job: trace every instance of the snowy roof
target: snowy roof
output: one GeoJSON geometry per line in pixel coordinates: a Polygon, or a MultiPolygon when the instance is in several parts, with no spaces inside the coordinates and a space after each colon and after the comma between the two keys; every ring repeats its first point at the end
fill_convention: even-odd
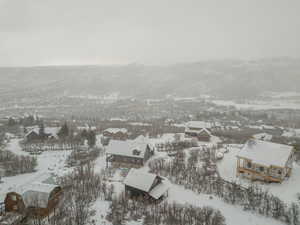
{"type": "Polygon", "coordinates": [[[150,192],[149,191],[155,180],[157,176],[157,175],[150,173],[146,173],[136,169],[132,168],[129,172],[124,181],[124,184],[135,188],[146,192],[150,192]]]}
{"type": "Polygon", "coordinates": [[[149,193],[150,196],[156,199],[159,199],[162,195],[168,191],[171,185],[169,181],[165,179],[162,182],[152,189],[149,193]]]}
{"type": "Polygon", "coordinates": [[[200,129],[204,128],[209,129],[211,128],[211,123],[203,121],[190,121],[186,123],[186,126],[191,129],[193,128],[200,129]]]}
{"type": "Polygon", "coordinates": [[[113,133],[114,134],[119,132],[126,133],[127,133],[127,129],[125,128],[109,128],[103,131],[106,132],[113,133]]]}
{"type": "MultiPolygon", "coordinates": [[[[57,135],[60,129],[59,127],[45,127],[44,130],[45,134],[50,135],[56,138],[58,137],[57,135]]],[[[28,136],[30,133],[35,132],[37,134],[39,134],[39,129],[41,128],[37,127],[34,127],[34,128],[30,130],[30,131],[25,134],[25,136],[28,136]]]]}
{"type": "Polygon", "coordinates": [[[42,183],[36,182],[35,182],[22,188],[22,198],[26,207],[31,206],[43,208],[47,208],[49,197],[52,191],[57,187],[60,187],[56,185],[42,183]]]}
{"type": "Polygon", "coordinates": [[[256,163],[268,166],[272,166],[270,165],[285,167],[286,164],[293,150],[292,146],[280,144],[264,141],[254,139],[250,139],[244,146],[240,151],[237,156],[249,159],[256,163]]]}
{"type": "Polygon", "coordinates": [[[208,129],[204,128],[200,130],[199,133],[199,134],[203,132],[208,133],[206,134],[211,135],[211,133],[208,129]]]}
{"type": "Polygon", "coordinates": [[[254,138],[258,140],[269,141],[271,141],[272,137],[272,135],[271,134],[263,133],[260,133],[253,135],[254,138]]]}
{"type": "Polygon", "coordinates": [[[108,154],[117,155],[127,156],[139,158],[144,158],[144,155],[146,151],[146,149],[148,145],[147,141],[142,138],[138,137],[138,138],[134,140],[120,141],[116,140],[112,140],[110,141],[106,151],[108,154]]]}

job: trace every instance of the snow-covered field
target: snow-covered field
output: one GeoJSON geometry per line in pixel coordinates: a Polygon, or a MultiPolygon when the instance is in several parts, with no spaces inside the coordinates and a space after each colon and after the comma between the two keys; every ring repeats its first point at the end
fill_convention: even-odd
{"type": "MultiPolygon", "coordinates": [[[[273,219],[264,217],[259,215],[244,211],[240,206],[235,206],[228,204],[224,202],[220,199],[216,197],[212,196],[212,200],[210,195],[202,194],[198,194],[181,186],[175,184],[171,184],[167,201],[171,203],[174,202],[182,204],[188,204],[200,207],[209,206],[220,210],[225,218],[228,225],[236,225],[240,224],[247,225],[278,225],[282,224],[282,223],[273,219]]],[[[98,225],[104,225],[112,224],[105,220],[106,213],[109,209],[109,203],[102,200],[98,200],[93,204],[92,209],[95,210],[95,214],[92,219],[98,225]]],[[[116,182],[116,180],[122,179],[117,172],[113,179],[114,181],[113,183],[115,187],[115,195],[120,194],[124,189],[122,182],[116,182]]],[[[161,137],[157,139],[151,139],[153,143],[159,143],[167,141],[172,141],[174,137],[174,134],[166,134],[161,137]]],[[[211,142],[207,143],[203,142],[198,143],[201,145],[206,145],[211,146],[216,144],[219,140],[217,137],[213,137],[211,142]]],[[[164,152],[158,152],[150,160],[161,157],[168,158],[167,154],[164,152]]],[[[103,159],[99,158],[96,163],[97,168],[99,169],[103,168],[103,159]]],[[[141,225],[144,223],[141,221],[132,221],[127,223],[127,225],[141,225]]],[[[140,170],[147,171],[149,170],[147,163],[144,167],[140,168],[140,170]]],[[[227,174],[231,174],[231,171],[235,171],[235,167],[228,169],[227,174]]],[[[225,163],[227,165],[231,167],[233,163],[233,160],[230,160],[231,164],[225,163]]],[[[234,151],[226,154],[231,154],[234,158],[234,151]]]]}
{"type": "Polygon", "coordinates": [[[300,104],[296,102],[292,101],[267,101],[269,102],[261,101],[255,101],[244,103],[238,103],[234,101],[228,100],[213,100],[212,102],[217,105],[226,106],[233,106],[240,110],[242,109],[253,110],[257,110],[276,109],[300,109],[300,104]]]}
{"type": "MultiPolygon", "coordinates": [[[[66,158],[70,153],[70,151],[47,151],[42,154],[37,156],[38,165],[36,169],[36,172],[17,175],[18,176],[6,177],[2,178],[3,183],[0,184],[0,202],[3,202],[6,193],[8,192],[17,190],[23,186],[35,181],[42,182],[52,176],[61,176],[70,171],[69,168],[64,167],[66,158]]],[[[22,151],[19,145],[19,139],[12,139],[10,143],[8,144],[7,149],[19,155],[26,155],[29,153],[22,151]]]]}
{"type": "MultiPolygon", "coordinates": [[[[209,195],[202,194],[198,194],[192,191],[184,189],[184,187],[178,185],[172,184],[169,193],[168,201],[184,204],[190,204],[196,206],[210,206],[220,210],[226,219],[228,225],[242,224],[245,225],[278,225],[282,223],[269,218],[243,211],[241,207],[228,204],[213,196],[211,199],[209,195]]],[[[73,169],[64,167],[65,161],[70,151],[49,151],[37,156],[38,164],[37,171],[33,173],[24,174],[12,177],[4,177],[3,180],[5,182],[0,185],[0,201],[4,199],[5,193],[14,190],[18,187],[34,181],[42,181],[46,179],[51,175],[62,175],[71,171],[73,169]]],[[[288,201],[295,201],[295,195],[300,184],[296,177],[300,177],[300,166],[296,166],[293,173],[292,177],[287,181],[282,184],[265,185],[271,192],[288,201]]],[[[225,154],[224,159],[218,163],[219,172],[225,179],[235,179],[236,160],[235,155],[239,149],[236,147],[231,147],[229,152],[225,154]]],[[[109,202],[101,200],[97,200],[91,207],[96,212],[92,219],[98,225],[111,224],[105,218],[106,214],[109,209],[109,202]]],[[[124,189],[122,182],[123,177],[120,174],[118,170],[110,183],[114,185],[115,194],[121,193],[124,189]]],[[[19,139],[12,139],[7,148],[11,151],[17,154],[26,155],[27,153],[22,151],[18,143],[19,139]]],[[[105,155],[98,158],[95,162],[95,171],[99,172],[106,167],[105,155]]],[[[164,134],[161,138],[149,140],[154,144],[174,140],[174,134],[164,134]]],[[[213,137],[210,143],[201,142],[200,145],[207,145],[211,146],[216,144],[220,140],[216,137],[213,137]]],[[[156,154],[153,158],[161,157],[168,158],[167,153],[161,152],[156,154]]],[[[142,221],[129,222],[128,225],[142,225],[142,221]]],[[[146,164],[141,170],[147,171],[149,169],[146,164]]],[[[100,135],[97,139],[97,144],[99,144],[100,135]]]]}

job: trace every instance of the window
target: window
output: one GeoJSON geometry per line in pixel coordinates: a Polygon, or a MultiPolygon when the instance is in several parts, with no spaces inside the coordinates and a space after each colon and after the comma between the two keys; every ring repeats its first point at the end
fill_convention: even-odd
{"type": "Polygon", "coordinates": [[[16,195],[12,195],[11,198],[12,201],[17,201],[17,196],[16,195]]]}
{"type": "Polygon", "coordinates": [[[279,175],[282,175],[282,170],[279,169],[278,172],[279,175]]]}
{"type": "Polygon", "coordinates": [[[252,163],[251,162],[247,162],[247,168],[251,168],[252,167],[252,163]]]}
{"type": "Polygon", "coordinates": [[[261,166],[259,168],[260,172],[264,172],[264,170],[265,168],[261,166]]]}

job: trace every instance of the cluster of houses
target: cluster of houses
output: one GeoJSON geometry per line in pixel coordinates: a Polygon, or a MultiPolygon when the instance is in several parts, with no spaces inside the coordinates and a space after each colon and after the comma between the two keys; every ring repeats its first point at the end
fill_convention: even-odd
{"type": "MultiPolygon", "coordinates": [[[[159,201],[167,197],[170,186],[168,179],[155,174],[149,173],[139,169],[155,154],[155,148],[146,137],[140,136],[133,140],[128,140],[128,131],[124,128],[110,128],[103,131],[103,136],[110,138],[110,142],[106,148],[106,166],[117,168],[128,168],[129,172],[123,182],[125,186],[125,192],[133,198],[142,198],[151,201],[159,201]]],[[[279,144],[271,142],[272,136],[264,133],[262,133],[255,136],[246,143],[237,155],[237,166],[236,170],[237,176],[245,177],[254,180],[262,180],[268,182],[277,182],[281,183],[285,178],[291,175],[295,149],[292,146],[279,144]]],[[[27,186],[20,191],[8,192],[4,202],[5,212],[12,212],[24,215],[45,217],[51,213],[58,204],[62,194],[62,188],[59,186],[35,182],[27,186]]],[[[204,141],[209,142],[212,136],[211,132],[214,127],[209,123],[198,121],[191,121],[186,124],[185,133],[186,137],[196,138],[200,141],[204,141]]],[[[58,128],[48,129],[46,127],[45,132],[49,138],[57,138],[58,128]]],[[[39,130],[34,128],[25,135],[26,139],[34,140],[38,134],[39,130]]]]}

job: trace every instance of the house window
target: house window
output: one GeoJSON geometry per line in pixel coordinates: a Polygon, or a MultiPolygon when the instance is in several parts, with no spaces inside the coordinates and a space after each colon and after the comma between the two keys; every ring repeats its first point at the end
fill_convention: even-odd
{"type": "Polygon", "coordinates": [[[247,168],[251,168],[252,167],[252,163],[251,162],[247,162],[247,168]]]}
{"type": "Polygon", "coordinates": [[[12,195],[11,198],[12,201],[17,201],[17,199],[16,195],[12,195]]]}
{"type": "Polygon", "coordinates": [[[262,167],[259,167],[259,171],[262,172],[264,172],[264,167],[260,166],[262,167]]]}
{"type": "Polygon", "coordinates": [[[281,175],[282,175],[282,170],[278,170],[278,174],[281,175]]]}

